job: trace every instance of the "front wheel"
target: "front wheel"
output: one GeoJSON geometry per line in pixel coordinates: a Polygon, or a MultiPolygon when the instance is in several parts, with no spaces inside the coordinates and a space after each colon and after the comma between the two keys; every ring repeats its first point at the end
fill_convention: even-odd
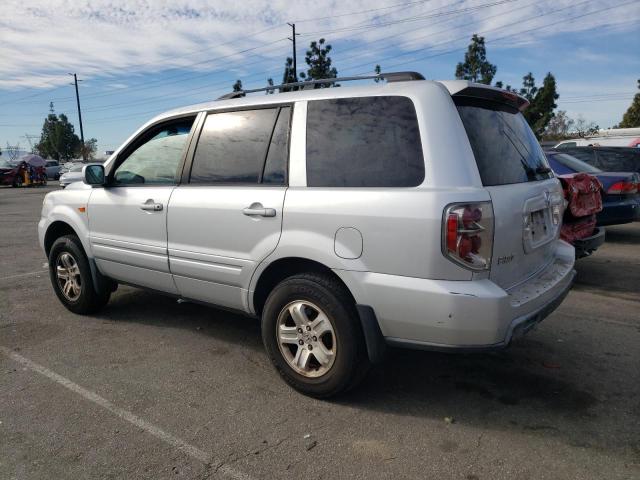
{"type": "Polygon", "coordinates": [[[74,235],[66,235],[57,239],[50,250],[49,263],[50,279],[55,292],[62,303],[68,310],[78,314],[88,314],[96,312],[106,305],[112,292],[106,289],[96,292],[92,279],[89,263],[78,237],[74,235]]]}
{"type": "Polygon", "coordinates": [[[363,335],[354,302],[342,284],[328,275],[313,273],[291,276],[276,286],[267,299],[262,317],[262,334],[265,347],[273,364],[286,382],[302,393],[320,398],[333,396],[353,387],[364,377],[369,367],[363,335]]]}

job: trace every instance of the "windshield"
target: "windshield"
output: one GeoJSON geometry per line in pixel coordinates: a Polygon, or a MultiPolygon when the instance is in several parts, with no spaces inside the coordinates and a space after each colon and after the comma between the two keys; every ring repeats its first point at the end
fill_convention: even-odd
{"type": "Polygon", "coordinates": [[[481,99],[466,97],[454,97],[455,102],[474,154],[483,185],[488,186],[522,183],[547,179],[553,176],[545,156],[536,138],[521,113],[516,109],[510,106],[481,99]]]}
{"type": "Polygon", "coordinates": [[[72,172],[80,172],[84,166],[83,164],[78,164],[80,165],[73,165],[70,169],[69,171],[72,172]]]}
{"type": "Polygon", "coordinates": [[[598,173],[603,171],[586,163],[572,156],[567,154],[562,153],[560,154],[551,154],[550,158],[571,170],[575,172],[598,173]]]}
{"type": "Polygon", "coordinates": [[[12,166],[7,160],[0,158],[0,168],[13,168],[13,164],[12,166]]]}

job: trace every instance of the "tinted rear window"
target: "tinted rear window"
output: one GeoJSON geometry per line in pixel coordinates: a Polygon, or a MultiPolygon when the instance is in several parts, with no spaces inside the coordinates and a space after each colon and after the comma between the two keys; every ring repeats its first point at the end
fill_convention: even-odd
{"type": "Polygon", "coordinates": [[[640,172],[640,149],[630,148],[619,148],[621,149],[607,148],[603,149],[596,146],[595,150],[597,158],[596,165],[603,170],[609,171],[630,172],[640,172]]]}
{"type": "Polygon", "coordinates": [[[488,186],[521,183],[546,179],[552,176],[545,156],[536,138],[521,113],[513,107],[470,97],[453,97],[472,148],[483,185],[488,186]]]}
{"type": "Polygon", "coordinates": [[[565,167],[568,170],[565,172],[558,172],[561,173],[585,172],[588,173],[597,173],[601,172],[601,170],[585,162],[580,160],[572,155],[561,153],[557,153],[553,154],[549,154],[549,160],[554,161],[565,167]]]}
{"type": "Polygon", "coordinates": [[[424,163],[417,118],[413,103],[407,97],[391,96],[310,101],[308,104],[307,123],[307,185],[313,187],[412,187],[421,184],[424,179],[424,163]]]}
{"type": "Polygon", "coordinates": [[[278,113],[278,108],[263,109],[216,113],[208,115],[202,130],[195,153],[190,179],[190,183],[259,183],[265,162],[267,151],[278,113]]]}

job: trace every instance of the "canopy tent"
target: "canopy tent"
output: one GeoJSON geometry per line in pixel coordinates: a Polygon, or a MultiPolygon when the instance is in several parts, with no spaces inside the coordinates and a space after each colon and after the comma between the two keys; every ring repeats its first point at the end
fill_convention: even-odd
{"type": "Polygon", "coordinates": [[[33,154],[29,154],[22,157],[21,160],[25,162],[33,167],[42,167],[46,166],[46,161],[41,157],[37,155],[33,154]]]}

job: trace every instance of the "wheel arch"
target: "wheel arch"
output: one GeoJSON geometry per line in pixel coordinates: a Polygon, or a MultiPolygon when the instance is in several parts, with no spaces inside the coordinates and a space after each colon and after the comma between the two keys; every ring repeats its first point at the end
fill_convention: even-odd
{"type": "Polygon", "coordinates": [[[92,281],[96,290],[107,288],[114,289],[114,282],[103,275],[99,270],[94,259],[91,255],[84,240],[77,230],[69,223],[63,220],[54,220],[47,228],[44,235],[43,246],[48,259],[52,247],[56,240],[61,237],[67,235],[74,235],[79,238],[83,251],[87,258],[91,271],[92,281]]]}
{"type": "MultiPolygon", "coordinates": [[[[54,242],[62,236],[67,235],[75,235],[79,237],[78,232],[68,223],[64,221],[60,220],[56,220],[49,225],[45,233],[44,240],[44,249],[47,257],[48,257],[54,242]]],[[[87,253],[85,250],[85,254],[87,253]]]]}
{"type": "Polygon", "coordinates": [[[355,298],[351,290],[342,279],[330,268],[321,262],[301,257],[283,257],[272,262],[261,271],[257,280],[253,291],[249,292],[250,297],[249,300],[252,308],[256,315],[260,316],[266,302],[267,297],[276,285],[286,278],[299,273],[314,272],[326,274],[340,283],[355,303],[355,298]]]}

